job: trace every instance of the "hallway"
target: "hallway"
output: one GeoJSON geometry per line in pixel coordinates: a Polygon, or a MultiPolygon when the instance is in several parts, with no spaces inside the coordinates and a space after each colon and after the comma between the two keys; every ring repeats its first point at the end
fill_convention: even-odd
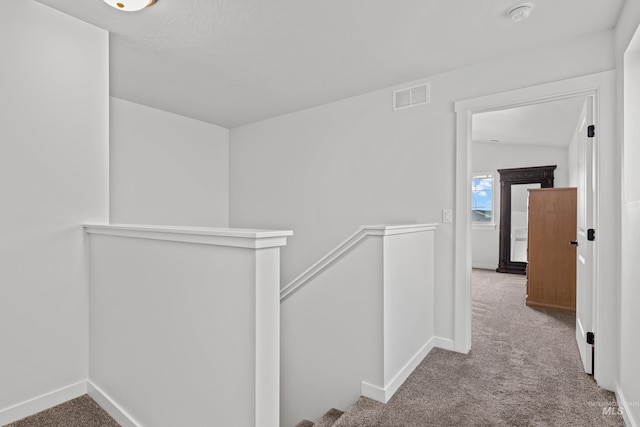
{"type": "Polygon", "coordinates": [[[609,409],[611,402],[615,402],[614,394],[599,388],[591,377],[583,373],[575,338],[575,316],[570,313],[533,309],[525,306],[525,276],[496,273],[490,270],[473,270],[473,349],[468,356],[436,348],[428,355],[391,400],[385,406],[362,398],[336,426],[377,426],[381,427],[456,426],[619,426],[624,425],[616,407],[609,409]]]}

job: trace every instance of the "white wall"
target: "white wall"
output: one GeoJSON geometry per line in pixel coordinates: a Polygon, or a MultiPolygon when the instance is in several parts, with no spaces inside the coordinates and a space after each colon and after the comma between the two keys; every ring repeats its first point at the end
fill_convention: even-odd
{"type": "MultiPolygon", "coordinates": [[[[639,83],[637,75],[640,70],[637,60],[640,54],[636,49],[631,49],[627,61],[623,66],[623,54],[640,23],[640,1],[626,1],[616,32],[616,56],[619,74],[618,83],[618,135],[623,141],[623,151],[619,159],[624,168],[622,174],[623,190],[622,199],[620,289],[616,289],[619,302],[619,341],[620,361],[618,387],[618,399],[624,407],[627,424],[631,426],[640,426],[640,366],[637,362],[640,351],[640,340],[638,340],[638,325],[640,325],[640,312],[637,307],[640,302],[640,290],[638,283],[640,272],[638,261],[640,257],[640,202],[637,167],[639,142],[635,136],[638,128],[637,118],[640,108],[640,95],[637,90],[639,83]]],[[[637,37],[633,40],[638,43],[637,37]]]]}
{"type": "Polygon", "coordinates": [[[4,1],[0,19],[0,51],[3,57],[0,72],[0,138],[2,150],[0,157],[0,282],[2,290],[0,301],[0,337],[2,348],[0,367],[0,425],[81,393],[81,388],[73,385],[87,379],[88,342],[87,293],[84,266],[82,222],[108,220],[108,36],[106,32],[35,2],[23,1],[4,1]],[[49,396],[41,396],[60,389],[64,389],[49,396]]]}
{"type": "Polygon", "coordinates": [[[112,97],[111,102],[110,144],[111,194],[110,198],[111,222],[116,223],[206,226],[228,226],[228,130],[215,125],[112,97]]]}
{"type": "MultiPolygon", "coordinates": [[[[611,32],[604,32],[424,79],[431,81],[432,101],[430,105],[393,112],[391,104],[393,87],[234,129],[230,133],[230,225],[293,229],[295,234],[282,254],[282,283],[287,283],[349,235],[357,227],[363,224],[413,222],[419,223],[440,222],[442,209],[455,207],[455,124],[454,101],[610,69],[614,67],[611,32]]],[[[436,234],[436,336],[453,339],[453,285],[454,230],[452,224],[442,224],[436,234]]]]}
{"type": "Polygon", "coordinates": [[[472,147],[472,171],[493,171],[495,182],[494,207],[495,229],[474,229],[471,234],[472,244],[472,264],[474,268],[494,269],[498,266],[499,250],[500,196],[500,189],[498,169],[522,167],[556,165],[558,166],[554,172],[554,187],[561,187],[568,186],[569,178],[568,151],[567,147],[558,147],[527,145],[503,144],[480,142],[473,142],[472,147]]]}

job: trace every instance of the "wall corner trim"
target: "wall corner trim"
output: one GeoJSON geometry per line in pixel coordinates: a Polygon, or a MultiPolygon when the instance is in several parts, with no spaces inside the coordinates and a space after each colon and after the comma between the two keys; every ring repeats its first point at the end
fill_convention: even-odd
{"type": "Polygon", "coordinates": [[[87,381],[87,393],[92,399],[123,427],[142,427],[142,425],[138,422],[124,409],[118,404],[105,392],[91,381],[87,381]]]}
{"type": "Polygon", "coordinates": [[[451,351],[455,351],[455,344],[454,340],[446,338],[438,337],[437,336],[433,338],[434,342],[434,347],[442,349],[451,351]]]}

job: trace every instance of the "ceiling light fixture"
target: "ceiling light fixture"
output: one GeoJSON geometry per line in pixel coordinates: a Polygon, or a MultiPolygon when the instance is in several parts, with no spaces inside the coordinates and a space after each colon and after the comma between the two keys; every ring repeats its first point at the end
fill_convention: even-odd
{"type": "Polygon", "coordinates": [[[120,10],[132,12],[133,11],[138,11],[154,4],[158,0],[103,0],[108,4],[113,7],[120,10]]]}
{"type": "Polygon", "coordinates": [[[528,2],[526,3],[521,3],[514,6],[508,10],[508,16],[515,22],[520,22],[526,20],[532,12],[534,5],[533,3],[528,2]]]}

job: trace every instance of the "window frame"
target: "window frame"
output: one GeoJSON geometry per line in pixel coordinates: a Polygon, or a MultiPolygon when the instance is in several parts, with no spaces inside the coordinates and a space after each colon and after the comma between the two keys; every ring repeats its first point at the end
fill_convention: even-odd
{"type": "Polygon", "coordinates": [[[471,225],[473,230],[496,230],[496,218],[497,214],[496,203],[496,175],[495,171],[476,171],[471,173],[471,201],[470,199],[471,212],[473,212],[473,180],[480,178],[492,178],[492,189],[491,187],[492,195],[491,201],[492,207],[492,213],[491,222],[477,222],[473,220],[473,214],[471,217],[471,225]]]}

